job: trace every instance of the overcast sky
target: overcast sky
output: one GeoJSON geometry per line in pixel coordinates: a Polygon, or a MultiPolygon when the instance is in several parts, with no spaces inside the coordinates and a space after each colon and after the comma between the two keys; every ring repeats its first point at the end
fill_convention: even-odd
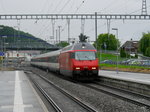
{"type": "MultiPolygon", "coordinates": [[[[69,13],[74,14],[83,13],[88,13],[93,14],[91,13],[97,12],[103,14],[141,14],[142,2],[142,0],[0,0],[0,14],[50,14],[54,13],[61,14],[69,13]]],[[[118,37],[121,42],[123,42],[132,38],[134,40],[139,40],[141,37],[143,32],[147,32],[150,31],[150,21],[146,20],[112,20],[111,22],[110,29],[114,28],[118,28],[119,30],[119,35],[118,37]]],[[[20,30],[31,33],[33,35],[42,39],[50,41],[50,36],[52,36],[52,25],[51,20],[18,20],[20,21],[14,20],[2,20],[1,19],[0,24],[14,27],[20,24],[20,30]]],[[[95,33],[94,29],[95,25],[94,20],[85,20],[85,26],[84,31],[85,35],[89,36],[91,40],[95,40],[95,33]]],[[[72,38],[77,38],[77,37],[81,32],[81,20],[71,20],[71,30],[70,28],[72,38]]],[[[55,23],[55,28],[58,28],[58,26],[62,26],[63,31],[61,33],[61,40],[67,40],[67,31],[66,20],[56,20],[55,23]]],[[[103,33],[107,33],[107,21],[105,20],[98,20],[98,34],[103,33]]],[[[147,7],[148,13],[149,15],[150,1],[147,1],[147,7]]],[[[115,34],[115,32],[111,30],[109,32],[115,34]]]]}

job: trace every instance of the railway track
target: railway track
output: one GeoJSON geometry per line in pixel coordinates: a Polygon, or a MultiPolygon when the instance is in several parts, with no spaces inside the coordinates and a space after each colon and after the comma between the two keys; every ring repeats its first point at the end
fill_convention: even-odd
{"type": "Polygon", "coordinates": [[[77,83],[83,86],[85,86],[91,89],[93,89],[99,92],[102,92],[109,95],[114,96],[116,97],[127,101],[140,106],[144,106],[150,108],[150,96],[142,94],[127,90],[128,89],[123,89],[115,87],[108,85],[105,84],[100,82],[100,79],[99,79],[96,81],[90,81],[90,83],[83,83],[79,81],[74,80],[70,78],[57,75],[59,77],[72,82],[75,83],[77,83]],[[93,86],[94,85],[96,86],[93,86]]]}
{"type": "Polygon", "coordinates": [[[126,101],[142,107],[150,108],[150,96],[148,96],[137,93],[124,89],[120,89],[116,87],[109,86],[105,84],[100,83],[98,79],[98,81],[94,81],[89,83],[84,83],[77,81],[70,79],[72,78],[65,77],[58,75],[57,76],[57,77],[62,78],[65,80],[67,80],[74,83],[77,83],[88,88],[96,90],[96,91],[104,93],[115,97],[126,101]]]}
{"type": "Polygon", "coordinates": [[[99,92],[102,92],[109,95],[114,96],[118,98],[122,99],[135,104],[140,106],[144,106],[145,107],[150,108],[150,96],[148,96],[137,93],[123,89],[121,89],[114,87],[106,85],[96,81],[93,81],[95,82],[89,84],[85,84],[81,83],[82,85],[87,87],[91,89],[93,89],[99,92]]]}
{"type": "Polygon", "coordinates": [[[46,99],[52,106],[56,112],[63,112],[59,107],[54,101],[47,93],[39,84],[30,77],[29,76],[30,79],[38,89],[43,95],[46,99]]]}
{"type": "MultiPolygon", "coordinates": [[[[80,107],[79,111],[80,110],[82,112],[96,112],[96,110],[95,110],[91,107],[85,104],[78,99],[74,97],[62,89],[51,82],[51,81],[44,77],[40,75],[36,74],[36,75],[42,79],[58,91],[62,94],[69,98],[70,99],[74,102],[73,106],[78,107],[80,107]],[[76,106],[77,105],[79,106],[76,106]]],[[[48,92],[44,90],[37,81],[35,81],[30,75],[29,77],[30,79],[35,85],[44,96],[46,99],[53,107],[57,112],[65,112],[66,110],[61,109],[61,108],[57,102],[55,102],[49,93],[46,93],[48,92]]],[[[29,72],[26,73],[29,74],[29,72]]],[[[73,110],[71,111],[73,112],[73,110]]]]}

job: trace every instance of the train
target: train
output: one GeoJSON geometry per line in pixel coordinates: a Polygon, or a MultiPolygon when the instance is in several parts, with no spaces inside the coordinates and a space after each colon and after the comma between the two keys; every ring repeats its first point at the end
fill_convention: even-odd
{"type": "Polygon", "coordinates": [[[90,80],[97,79],[99,70],[97,54],[97,51],[94,46],[87,42],[78,42],[80,43],[75,43],[73,44],[56,51],[49,52],[44,54],[41,54],[32,58],[31,61],[31,65],[37,67],[45,69],[48,71],[54,71],[62,75],[72,77],[73,79],[82,80],[90,80]]]}

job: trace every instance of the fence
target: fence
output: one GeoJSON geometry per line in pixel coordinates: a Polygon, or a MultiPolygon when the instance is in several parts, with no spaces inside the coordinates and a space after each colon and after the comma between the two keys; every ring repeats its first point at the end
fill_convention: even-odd
{"type": "MultiPolygon", "coordinates": [[[[144,61],[146,60],[143,61],[131,61],[127,62],[129,61],[118,62],[119,65],[134,66],[138,66],[145,67],[150,67],[150,60],[144,61]]],[[[99,62],[102,64],[105,63],[106,64],[110,64],[114,65],[118,63],[117,62],[108,60],[108,61],[99,62]]]]}

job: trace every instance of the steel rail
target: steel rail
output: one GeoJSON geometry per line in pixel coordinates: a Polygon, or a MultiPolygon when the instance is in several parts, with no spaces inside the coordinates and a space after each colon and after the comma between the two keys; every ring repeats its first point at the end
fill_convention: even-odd
{"type": "Polygon", "coordinates": [[[28,76],[30,79],[39,90],[44,96],[46,99],[52,106],[56,111],[57,112],[63,112],[53,100],[46,92],[45,90],[40,87],[38,83],[34,81],[31,77],[28,76]]]}
{"type": "Polygon", "coordinates": [[[143,97],[141,98],[149,99],[150,101],[150,96],[142,94],[136,92],[130,91],[126,89],[118,88],[113,86],[107,85],[103,83],[93,82],[98,85],[107,87],[108,88],[113,89],[117,91],[119,91],[130,94],[134,95],[138,97],[143,97]]]}
{"type": "MultiPolygon", "coordinates": [[[[150,108],[150,102],[149,104],[145,102],[136,100],[137,99],[132,99],[127,97],[120,94],[117,94],[112,92],[108,90],[103,90],[105,89],[95,87],[89,84],[80,84],[91,89],[93,89],[99,92],[103,92],[103,93],[111,95],[117,97],[121,99],[123,99],[127,101],[131,102],[137,105],[140,105],[150,108]]],[[[114,89],[113,86],[112,89],[114,89]]],[[[123,93],[123,92],[121,89],[122,93],[123,93]]],[[[118,91],[119,91],[119,90],[118,89],[118,91]]],[[[125,94],[126,94],[126,93],[125,92],[125,94]]],[[[128,92],[128,94],[129,94],[129,93],[128,92]]],[[[132,94],[133,94],[133,93],[132,92],[132,94]]]]}
{"type": "Polygon", "coordinates": [[[55,85],[49,80],[47,79],[43,76],[36,74],[39,76],[47,82],[49,83],[55,88],[62,93],[68,97],[81,106],[89,112],[98,112],[96,110],[89,106],[85,104],[79,100],[68,93],[59,87],[55,85]]]}

